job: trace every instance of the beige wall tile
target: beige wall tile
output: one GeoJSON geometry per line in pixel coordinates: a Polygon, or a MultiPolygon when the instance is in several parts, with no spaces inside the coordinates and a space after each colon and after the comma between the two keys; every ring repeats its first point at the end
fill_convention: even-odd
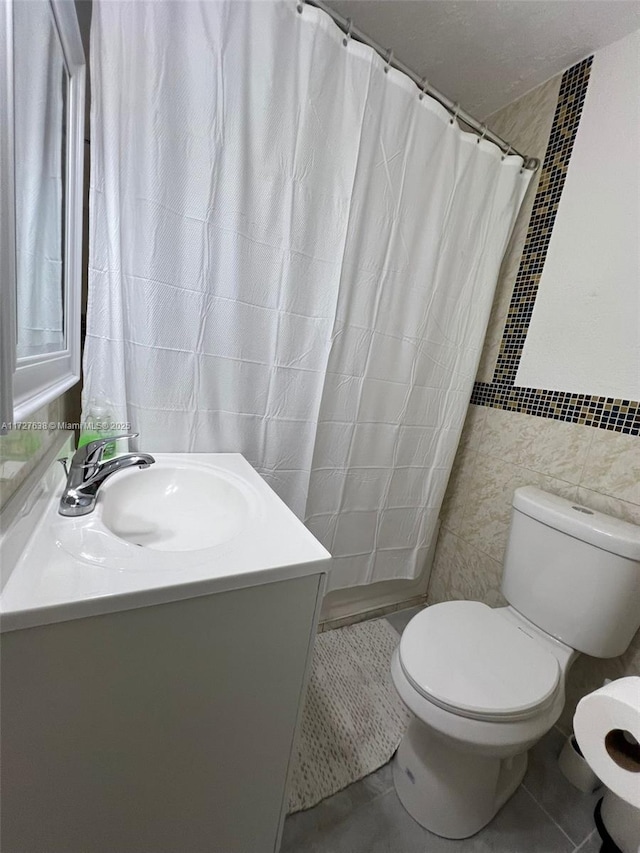
{"type": "Polygon", "coordinates": [[[441,524],[455,533],[462,520],[467,493],[467,488],[477,456],[476,449],[480,442],[487,414],[487,408],[470,404],[467,414],[440,514],[441,524]]]}
{"type": "Polygon", "coordinates": [[[498,561],[502,560],[506,543],[511,510],[511,499],[515,486],[521,484],[517,473],[522,470],[509,463],[497,458],[478,454],[470,482],[466,485],[467,495],[464,514],[458,528],[459,535],[466,541],[498,561]]]}
{"type": "Polygon", "coordinates": [[[447,529],[441,526],[439,534],[428,588],[427,599],[429,605],[449,600],[454,600],[452,592],[454,588],[454,578],[457,572],[457,551],[461,541],[458,536],[447,529]]]}
{"type": "Polygon", "coordinates": [[[498,409],[488,408],[484,427],[480,442],[477,449],[482,454],[502,459],[514,465],[524,465],[527,461],[531,462],[531,449],[542,420],[529,415],[498,409]]]}
{"type": "Polygon", "coordinates": [[[478,449],[486,421],[489,411],[487,407],[470,404],[468,408],[458,448],[463,450],[467,448],[478,449]]]}
{"type": "Polygon", "coordinates": [[[640,505],[621,500],[592,490],[579,487],[578,490],[577,501],[587,507],[640,526],[640,505]]]}
{"type": "Polygon", "coordinates": [[[581,425],[541,418],[526,414],[497,409],[489,409],[478,450],[482,453],[498,457],[517,465],[575,484],[580,482],[595,429],[581,425]]]}
{"type": "Polygon", "coordinates": [[[583,488],[602,493],[621,500],[640,505],[640,438],[619,433],[610,432],[603,430],[596,430],[593,438],[580,483],[583,488]]]}
{"type": "Polygon", "coordinates": [[[520,150],[526,150],[527,154],[542,159],[546,150],[555,111],[562,75],[557,75],[496,112],[486,119],[487,125],[495,132],[509,139],[512,144],[520,150]]]}
{"type": "Polygon", "coordinates": [[[456,456],[441,509],[440,518],[442,526],[453,532],[458,532],[463,520],[469,484],[478,455],[476,451],[468,449],[461,449],[456,456]]]}
{"type": "Polygon", "coordinates": [[[484,342],[482,351],[476,376],[476,381],[488,383],[492,381],[493,375],[499,354],[506,318],[506,311],[504,315],[491,315],[484,342]]]}
{"type": "Polygon", "coordinates": [[[579,484],[593,437],[597,431],[592,427],[530,416],[539,423],[530,452],[527,467],[573,484],[579,484]]]}
{"type": "Polygon", "coordinates": [[[433,582],[429,585],[428,602],[432,604],[447,600],[458,600],[469,599],[494,601],[499,592],[501,573],[501,564],[449,531],[443,530],[439,539],[434,561],[433,582]]]}
{"type": "Polygon", "coordinates": [[[530,485],[575,501],[578,489],[571,484],[557,478],[516,465],[495,456],[487,456],[479,453],[470,480],[466,485],[467,495],[462,519],[458,526],[458,532],[461,537],[495,559],[502,561],[506,545],[511,515],[512,500],[515,489],[530,485]]]}

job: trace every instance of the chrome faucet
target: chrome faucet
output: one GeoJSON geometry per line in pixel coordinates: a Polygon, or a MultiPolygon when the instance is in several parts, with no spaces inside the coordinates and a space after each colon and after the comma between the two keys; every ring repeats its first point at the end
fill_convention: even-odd
{"type": "Polygon", "coordinates": [[[99,488],[105,480],[113,474],[130,467],[148,468],[156,460],[147,453],[129,453],[103,462],[102,457],[106,446],[116,441],[137,437],[139,433],[130,433],[92,441],[77,450],[72,459],[67,478],[67,482],[60,500],[59,511],[60,515],[75,517],[89,514],[94,510],[99,488]]]}

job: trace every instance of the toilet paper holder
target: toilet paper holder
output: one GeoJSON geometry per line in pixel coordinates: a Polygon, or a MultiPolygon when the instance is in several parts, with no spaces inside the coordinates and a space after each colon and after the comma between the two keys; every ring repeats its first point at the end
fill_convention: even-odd
{"type": "Polygon", "coordinates": [[[561,772],[573,786],[585,793],[592,793],[599,789],[603,784],[588,764],[582,753],[574,735],[572,733],[566,740],[558,758],[558,762],[561,772]]]}

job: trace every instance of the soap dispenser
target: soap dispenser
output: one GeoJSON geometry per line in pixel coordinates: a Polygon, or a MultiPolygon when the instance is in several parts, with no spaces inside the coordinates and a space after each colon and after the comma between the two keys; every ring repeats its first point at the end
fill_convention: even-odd
{"type": "MultiPolygon", "coordinates": [[[[83,421],[81,433],[78,442],[78,447],[82,447],[92,441],[109,437],[115,434],[113,418],[110,405],[106,402],[91,400],[89,406],[87,414],[83,421]]],[[[114,456],[116,451],[116,445],[114,441],[105,446],[102,456],[105,460],[114,456]]]]}

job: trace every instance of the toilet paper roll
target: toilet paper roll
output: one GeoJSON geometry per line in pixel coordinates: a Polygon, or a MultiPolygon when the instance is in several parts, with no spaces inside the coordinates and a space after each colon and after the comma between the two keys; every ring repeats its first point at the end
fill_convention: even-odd
{"type": "Polygon", "coordinates": [[[631,805],[640,808],[640,677],[631,676],[611,682],[580,700],[574,718],[574,730],[577,741],[586,760],[603,783],[618,796],[631,805]]]}

